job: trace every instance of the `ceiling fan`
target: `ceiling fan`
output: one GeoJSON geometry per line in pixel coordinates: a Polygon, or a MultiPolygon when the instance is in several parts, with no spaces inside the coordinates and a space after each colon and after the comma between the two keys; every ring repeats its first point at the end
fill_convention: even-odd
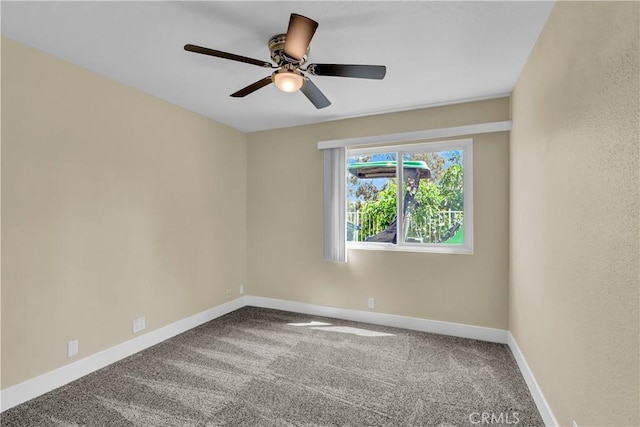
{"type": "Polygon", "coordinates": [[[184,49],[188,51],[246,63],[275,70],[271,75],[255,82],[230,95],[232,97],[244,97],[272,83],[276,85],[281,91],[291,93],[300,90],[319,110],[332,104],[306,74],[320,76],[330,76],[375,79],[383,79],[386,73],[386,67],[377,65],[319,64],[310,64],[302,68],[308,58],[310,42],[318,26],[314,20],[298,14],[291,13],[287,34],[276,34],[268,40],[268,44],[272,59],[277,65],[264,61],[234,54],[189,44],[185,45],[184,49]]]}

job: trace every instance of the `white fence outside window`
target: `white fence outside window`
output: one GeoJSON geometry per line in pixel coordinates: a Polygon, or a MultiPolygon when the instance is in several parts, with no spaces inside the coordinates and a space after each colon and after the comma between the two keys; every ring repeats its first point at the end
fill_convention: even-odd
{"type": "MultiPolygon", "coordinates": [[[[425,242],[439,243],[447,232],[459,223],[462,224],[463,218],[463,211],[446,210],[439,212],[437,216],[433,216],[422,221],[414,221],[426,224],[422,227],[417,227],[412,224],[413,234],[419,235],[425,242]]],[[[347,241],[364,241],[369,236],[362,235],[361,230],[372,230],[368,235],[374,235],[385,229],[390,224],[380,224],[377,218],[368,216],[363,212],[357,211],[350,211],[346,213],[347,227],[347,241]]]]}

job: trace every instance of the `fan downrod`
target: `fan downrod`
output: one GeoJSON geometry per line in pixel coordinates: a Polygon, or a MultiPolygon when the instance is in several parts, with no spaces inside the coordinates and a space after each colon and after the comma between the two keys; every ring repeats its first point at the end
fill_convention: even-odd
{"type": "Polygon", "coordinates": [[[297,66],[301,66],[307,61],[310,49],[309,45],[305,54],[301,60],[299,61],[286,55],[284,52],[284,48],[286,39],[286,34],[278,34],[273,36],[269,39],[268,43],[271,59],[280,67],[284,66],[288,64],[292,64],[297,66]]]}

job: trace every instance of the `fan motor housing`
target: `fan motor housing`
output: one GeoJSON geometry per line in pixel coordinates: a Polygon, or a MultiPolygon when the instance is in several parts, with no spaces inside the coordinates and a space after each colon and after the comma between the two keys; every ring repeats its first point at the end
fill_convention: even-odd
{"type": "Polygon", "coordinates": [[[286,34],[278,34],[273,36],[269,39],[268,44],[269,49],[271,58],[278,66],[283,66],[287,64],[293,64],[299,66],[303,64],[307,61],[310,49],[310,46],[308,47],[306,52],[302,59],[299,61],[286,55],[284,52],[284,47],[286,39],[286,34]]]}

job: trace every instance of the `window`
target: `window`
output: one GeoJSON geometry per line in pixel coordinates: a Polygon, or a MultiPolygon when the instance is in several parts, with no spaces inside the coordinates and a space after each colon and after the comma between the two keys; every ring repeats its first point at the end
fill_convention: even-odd
{"type": "MultiPolygon", "coordinates": [[[[347,247],[354,248],[453,253],[473,253],[473,166],[472,140],[468,139],[444,142],[401,145],[408,141],[422,141],[508,131],[513,127],[510,120],[382,135],[318,141],[318,149],[323,151],[323,244],[324,260],[336,262],[347,262],[347,247]],[[367,238],[378,233],[368,235],[360,217],[365,197],[357,195],[359,181],[345,177],[352,174],[345,165],[370,162],[391,162],[387,169],[395,163],[396,173],[389,176],[365,177],[363,168],[360,179],[387,178],[390,186],[395,185],[397,190],[395,195],[396,207],[392,220],[383,230],[396,234],[390,227],[395,220],[396,230],[403,230],[400,240],[392,238],[388,241],[376,241],[367,238]],[[462,202],[461,213],[447,207],[451,206],[451,197],[442,203],[439,209],[433,209],[426,215],[421,214],[426,208],[407,210],[408,219],[398,213],[403,211],[405,198],[408,206],[421,202],[423,194],[420,182],[407,181],[415,174],[424,169],[420,163],[412,164],[407,162],[428,162],[422,158],[431,156],[438,160],[437,153],[442,157],[442,165],[429,170],[430,179],[420,175],[420,180],[433,181],[435,185],[443,185],[444,176],[439,175],[438,171],[447,169],[454,163],[459,164],[462,181],[462,202]],[[446,229],[445,233],[430,234],[435,226],[446,229]],[[407,199],[404,193],[416,186],[415,194],[409,193],[407,199]],[[420,224],[431,224],[431,228],[420,228],[420,224]],[[459,152],[452,158],[446,153],[459,152]],[[395,159],[385,158],[385,154],[392,155],[395,159]],[[403,183],[398,190],[397,182],[403,183]],[[348,150],[349,162],[345,156],[348,150]],[[441,220],[444,211],[447,215],[441,220]],[[447,218],[450,212],[453,219],[447,218]],[[446,228],[447,223],[454,225],[446,228]]],[[[384,184],[370,182],[369,190],[380,193],[384,184]]],[[[364,187],[360,192],[366,194],[364,187]]],[[[391,191],[382,194],[390,195],[391,191]]]]}
{"type": "Polygon", "coordinates": [[[472,140],[457,140],[443,142],[369,148],[348,148],[346,152],[346,188],[344,193],[346,212],[346,233],[347,247],[352,248],[453,253],[472,253],[473,220],[472,215],[472,140]]]}

